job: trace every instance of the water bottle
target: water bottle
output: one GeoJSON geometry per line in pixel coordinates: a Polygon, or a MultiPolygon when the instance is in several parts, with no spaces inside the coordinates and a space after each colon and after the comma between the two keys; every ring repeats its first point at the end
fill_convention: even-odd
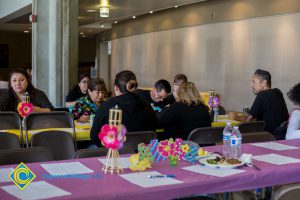
{"type": "Polygon", "coordinates": [[[217,108],[212,109],[214,110],[214,114],[213,118],[214,116],[213,121],[216,122],[218,121],[219,109],[217,108]]]}
{"type": "Polygon", "coordinates": [[[230,137],[233,130],[232,125],[231,127],[231,122],[227,122],[227,124],[223,131],[223,156],[224,154],[225,158],[230,157],[230,137]]]}
{"type": "Polygon", "coordinates": [[[230,157],[233,158],[240,159],[240,158],[242,154],[241,150],[242,136],[240,132],[238,127],[236,126],[234,126],[234,129],[232,133],[231,132],[230,141],[230,157]]]}

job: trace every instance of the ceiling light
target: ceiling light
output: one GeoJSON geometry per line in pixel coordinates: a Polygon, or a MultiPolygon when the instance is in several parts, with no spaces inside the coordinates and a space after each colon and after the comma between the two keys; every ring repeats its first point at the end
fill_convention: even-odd
{"type": "Polygon", "coordinates": [[[104,25],[99,26],[102,28],[104,28],[104,25]]]}
{"type": "Polygon", "coordinates": [[[81,32],[80,31],[80,35],[83,35],[85,33],[81,32]]]}
{"type": "Polygon", "coordinates": [[[175,5],[174,8],[177,8],[179,6],[175,5]]]}
{"type": "Polygon", "coordinates": [[[148,12],[151,14],[153,14],[153,11],[148,12]]]}
{"type": "Polygon", "coordinates": [[[93,13],[98,11],[94,9],[87,9],[86,12],[93,13]]]}
{"type": "Polygon", "coordinates": [[[135,16],[131,17],[134,19],[137,17],[135,16]]]}
{"type": "Polygon", "coordinates": [[[29,33],[31,31],[25,30],[24,33],[29,33]]]}
{"type": "Polygon", "coordinates": [[[119,22],[116,21],[113,23],[117,24],[119,22]]]}
{"type": "Polygon", "coordinates": [[[100,17],[109,17],[109,0],[100,0],[100,17]]]}

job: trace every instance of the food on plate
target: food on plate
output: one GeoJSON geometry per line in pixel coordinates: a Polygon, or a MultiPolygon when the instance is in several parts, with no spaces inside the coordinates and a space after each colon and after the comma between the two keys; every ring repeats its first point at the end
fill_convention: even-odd
{"type": "Polygon", "coordinates": [[[207,150],[206,152],[203,148],[199,148],[198,151],[198,156],[208,156],[209,154],[207,150]]]}
{"type": "Polygon", "coordinates": [[[232,158],[229,158],[221,157],[218,156],[212,159],[208,159],[205,161],[209,164],[216,165],[237,165],[243,163],[240,160],[232,158]]]}
{"type": "Polygon", "coordinates": [[[232,165],[242,164],[241,163],[241,161],[237,159],[231,158],[229,158],[225,160],[226,163],[232,165]]]}

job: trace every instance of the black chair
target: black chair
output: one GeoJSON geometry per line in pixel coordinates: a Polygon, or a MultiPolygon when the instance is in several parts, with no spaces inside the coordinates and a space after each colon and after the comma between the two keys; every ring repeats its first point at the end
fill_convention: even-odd
{"type": "Polygon", "coordinates": [[[22,125],[21,120],[18,114],[14,112],[0,112],[0,129],[3,130],[16,129],[20,130],[20,137],[21,145],[22,147],[24,143],[24,139],[22,129],[22,125]]]}
{"type": "Polygon", "coordinates": [[[242,143],[247,143],[262,142],[275,141],[276,139],[273,134],[270,133],[265,131],[262,131],[258,132],[254,132],[246,133],[242,133],[242,143]]]}
{"type": "Polygon", "coordinates": [[[253,121],[251,122],[245,122],[238,125],[239,127],[239,131],[242,133],[257,132],[264,131],[265,127],[265,122],[263,121],[253,121]]]}
{"type": "Polygon", "coordinates": [[[73,157],[74,159],[83,158],[97,157],[106,156],[108,151],[106,148],[98,148],[96,149],[81,149],[77,151],[76,152],[73,157]]]}
{"type": "Polygon", "coordinates": [[[19,139],[17,135],[9,133],[4,132],[0,132],[0,149],[12,149],[21,148],[19,139]]]}
{"type": "Polygon", "coordinates": [[[151,140],[156,139],[157,137],[156,133],[152,131],[139,131],[137,132],[128,132],[126,135],[126,140],[122,149],[119,150],[120,155],[121,154],[125,154],[136,153],[138,149],[138,144],[142,143],[149,144],[151,140]]]}
{"type": "Polygon", "coordinates": [[[225,108],[219,105],[218,107],[219,111],[219,115],[225,115],[226,113],[225,108]]]}
{"type": "Polygon", "coordinates": [[[28,131],[31,130],[38,129],[59,128],[71,128],[72,130],[72,134],[74,142],[75,148],[76,149],[77,149],[76,144],[76,137],[74,125],[74,122],[70,114],[64,111],[54,111],[50,112],[46,112],[32,113],[25,117],[24,122],[25,133],[26,135],[26,139],[28,142],[28,131]]]}
{"type": "Polygon", "coordinates": [[[300,194],[300,183],[292,183],[294,184],[289,184],[281,186],[276,187],[272,195],[271,200],[287,200],[298,199],[300,194]]]}
{"type": "Polygon", "coordinates": [[[34,147],[45,147],[50,150],[54,160],[61,160],[72,159],[74,154],[75,154],[75,149],[73,139],[71,135],[67,132],[50,130],[51,131],[46,131],[34,134],[31,139],[31,146],[34,147]]]}
{"type": "Polygon", "coordinates": [[[204,127],[202,128],[197,128],[192,131],[191,132],[188,137],[187,140],[193,141],[194,142],[200,145],[200,146],[215,145],[215,144],[223,141],[223,133],[224,127],[204,127]]]}
{"type": "Polygon", "coordinates": [[[18,164],[22,162],[26,163],[39,162],[52,161],[53,159],[51,152],[46,148],[42,147],[34,147],[32,148],[26,148],[12,149],[0,150],[0,163],[1,165],[18,164]]]}
{"type": "Polygon", "coordinates": [[[0,95],[5,94],[8,92],[8,89],[0,89],[0,95]]]}

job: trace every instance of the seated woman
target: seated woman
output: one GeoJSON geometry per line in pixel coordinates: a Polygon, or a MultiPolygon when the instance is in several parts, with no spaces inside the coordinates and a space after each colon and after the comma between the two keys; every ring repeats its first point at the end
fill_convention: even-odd
{"type": "Polygon", "coordinates": [[[287,131],[286,135],[286,139],[299,139],[300,137],[300,97],[300,83],[299,83],[292,87],[288,93],[287,92],[289,99],[298,107],[292,111],[290,115],[287,131]]]}
{"type": "Polygon", "coordinates": [[[30,78],[27,72],[23,69],[15,69],[11,71],[9,78],[10,85],[7,93],[0,96],[0,111],[11,111],[18,112],[17,109],[18,103],[22,101],[22,97],[23,95],[26,91],[28,92],[30,97],[30,101],[33,105],[33,112],[45,112],[49,111],[54,110],[54,109],[48,98],[43,91],[41,91],[35,88],[34,87],[30,81],[30,78]]]}
{"type": "Polygon", "coordinates": [[[91,139],[96,146],[101,146],[100,139],[99,141],[98,135],[103,125],[108,124],[109,114],[109,110],[117,105],[122,111],[122,123],[126,127],[128,132],[137,131],[155,131],[156,123],[156,117],[155,113],[149,104],[140,97],[134,93],[138,85],[135,74],[130,71],[126,70],[118,73],[115,78],[114,89],[116,96],[111,98],[107,101],[101,104],[97,111],[95,116],[94,121],[92,128],[90,133],[91,139]]]}
{"type": "Polygon", "coordinates": [[[66,97],[66,106],[70,106],[74,105],[75,101],[81,97],[87,95],[88,91],[88,83],[90,79],[90,76],[87,74],[83,74],[81,75],[80,75],[78,84],[72,89],[71,89],[66,97]]]}
{"type": "Polygon", "coordinates": [[[89,119],[91,114],[95,114],[97,107],[99,107],[107,93],[107,90],[103,79],[97,78],[98,79],[93,79],[89,81],[88,88],[88,95],[87,95],[76,100],[71,113],[74,120],[76,120],[80,122],[87,122],[89,119]]]}
{"type": "Polygon", "coordinates": [[[211,123],[209,114],[208,107],[203,103],[198,91],[196,88],[194,83],[191,82],[181,83],[178,93],[178,98],[176,102],[168,107],[160,113],[158,115],[158,128],[164,128],[165,132],[164,137],[160,137],[160,139],[171,138],[169,137],[176,138],[181,138],[185,140],[193,129],[203,127],[210,127],[211,123]]]}

